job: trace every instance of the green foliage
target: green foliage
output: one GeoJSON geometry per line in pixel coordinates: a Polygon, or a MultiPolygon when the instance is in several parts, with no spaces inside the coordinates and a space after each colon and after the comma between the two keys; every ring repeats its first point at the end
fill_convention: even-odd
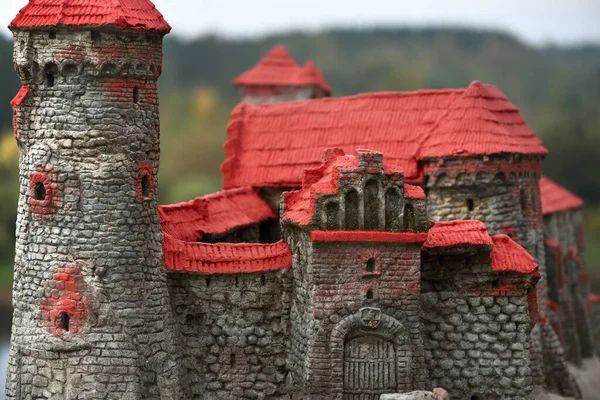
{"type": "Polygon", "coordinates": [[[0,264],[0,291],[4,291],[9,290],[12,288],[13,280],[13,266],[9,264],[3,265],[5,264],[0,264]]]}
{"type": "MultiPolygon", "coordinates": [[[[594,173],[596,157],[600,155],[600,129],[598,107],[600,100],[600,46],[572,48],[532,48],[503,33],[450,29],[372,29],[368,30],[334,30],[308,34],[300,33],[281,34],[253,40],[227,40],[216,37],[206,37],[188,41],[169,35],[165,43],[163,76],[160,81],[162,138],[160,181],[160,200],[162,204],[186,200],[221,188],[220,164],[223,160],[223,146],[230,113],[239,98],[230,83],[233,78],[254,64],[276,43],[284,43],[300,63],[311,59],[321,68],[337,96],[382,90],[414,90],[422,88],[466,87],[473,79],[495,84],[520,108],[529,125],[543,140],[551,152],[544,166],[547,175],[583,196],[590,205],[600,204],[600,175],[594,173]]],[[[9,161],[1,152],[0,160],[0,262],[11,264],[13,255],[15,214],[18,191],[17,162],[13,152],[9,161]]],[[[10,129],[11,113],[7,104],[17,91],[19,83],[12,66],[12,43],[8,40],[0,40],[0,104],[0,131],[10,129]]],[[[593,216],[588,225],[588,250],[595,264],[600,262],[600,228],[593,216]]],[[[9,139],[0,142],[15,147],[13,136],[7,132],[9,139]]]]}

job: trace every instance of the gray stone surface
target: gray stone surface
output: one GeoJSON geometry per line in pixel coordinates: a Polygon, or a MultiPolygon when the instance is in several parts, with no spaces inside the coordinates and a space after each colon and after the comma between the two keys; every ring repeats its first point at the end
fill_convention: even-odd
{"type": "Polygon", "coordinates": [[[14,66],[30,92],[18,110],[17,132],[20,151],[20,182],[13,300],[14,314],[7,386],[7,399],[117,399],[136,399],[181,398],[180,344],[174,340],[173,318],[169,307],[166,272],[162,265],[162,232],[157,212],[156,180],[159,160],[159,125],[157,84],[162,62],[162,36],[135,32],[102,30],[100,40],[93,39],[90,30],[58,29],[54,38],[45,30],[15,32],[14,66]]]}

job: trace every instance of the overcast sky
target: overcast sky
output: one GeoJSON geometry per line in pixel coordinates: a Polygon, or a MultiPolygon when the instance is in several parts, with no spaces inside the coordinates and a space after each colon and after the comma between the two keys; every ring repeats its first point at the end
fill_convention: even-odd
{"type": "MultiPolygon", "coordinates": [[[[312,30],[335,26],[424,26],[435,25],[470,26],[504,30],[513,33],[529,43],[540,44],[550,43],[567,44],[586,42],[600,43],[600,0],[153,0],[174,29],[174,33],[189,36],[208,33],[216,33],[229,36],[255,36],[277,31],[296,29],[307,29],[312,30]]],[[[0,17],[2,26],[7,26],[19,9],[26,4],[26,0],[0,0],[0,17]]]]}

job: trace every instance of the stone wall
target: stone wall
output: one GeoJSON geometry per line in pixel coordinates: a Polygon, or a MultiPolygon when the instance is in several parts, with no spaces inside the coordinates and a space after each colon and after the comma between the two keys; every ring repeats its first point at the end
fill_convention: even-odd
{"type": "Polygon", "coordinates": [[[15,67],[23,83],[31,90],[18,109],[19,117],[20,179],[13,300],[14,314],[7,391],[7,399],[55,398],[103,399],[107,396],[135,399],[179,398],[180,374],[176,361],[180,350],[171,339],[172,318],[169,311],[166,273],[162,265],[162,233],[157,213],[156,180],[159,158],[159,127],[157,81],[161,69],[162,39],[161,35],[116,31],[89,32],[60,29],[56,31],[15,31],[15,67]]]}
{"type": "Polygon", "coordinates": [[[292,280],[290,269],[260,273],[229,275],[197,275],[170,273],[168,280],[172,306],[177,320],[179,340],[185,344],[185,355],[182,361],[184,372],[188,385],[185,395],[186,399],[279,399],[286,390],[285,381],[287,373],[286,358],[289,339],[289,317],[291,302],[292,280]]]}
{"type": "Polygon", "coordinates": [[[292,356],[297,362],[292,363],[296,384],[305,396],[314,395],[332,396],[360,392],[374,394],[391,393],[429,387],[423,362],[423,351],[420,333],[419,305],[420,261],[420,244],[386,243],[316,243],[304,245],[313,250],[309,258],[295,250],[294,269],[301,269],[304,275],[295,285],[292,318],[292,356]],[[374,365],[379,365],[390,373],[375,383],[375,372],[353,365],[366,361],[374,365]]]}
{"type": "Polygon", "coordinates": [[[576,364],[581,364],[583,358],[593,357],[594,349],[591,327],[586,305],[589,294],[589,286],[586,267],[584,262],[583,215],[582,210],[569,210],[561,212],[550,214],[544,216],[544,231],[547,238],[546,245],[546,256],[548,268],[549,296],[556,306],[555,313],[559,323],[557,332],[565,351],[565,359],[576,364]]]}
{"type": "Polygon", "coordinates": [[[471,251],[465,254],[439,255],[423,255],[421,313],[426,362],[429,372],[431,385],[443,387],[449,392],[451,398],[467,399],[471,398],[490,399],[519,399],[530,398],[533,388],[529,346],[529,333],[532,327],[528,289],[532,283],[517,275],[493,273],[490,266],[489,250],[471,251]]]}
{"type": "Polygon", "coordinates": [[[431,162],[425,166],[425,180],[424,184],[428,197],[427,205],[429,217],[436,221],[475,219],[485,223],[490,235],[506,234],[526,249],[537,260],[542,278],[538,284],[538,301],[540,301],[540,310],[546,310],[546,280],[543,229],[539,181],[541,174],[541,166],[539,158],[513,156],[499,156],[446,159],[441,162],[431,162]]]}

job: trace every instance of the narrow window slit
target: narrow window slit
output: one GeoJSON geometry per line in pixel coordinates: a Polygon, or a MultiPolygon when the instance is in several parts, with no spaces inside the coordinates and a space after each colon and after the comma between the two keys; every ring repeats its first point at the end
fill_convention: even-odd
{"type": "Polygon", "coordinates": [[[466,200],[466,203],[468,211],[470,212],[474,211],[474,200],[469,198],[469,199],[466,200]]]}
{"type": "Polygon", "coordinates": [[[139,89],[138,87],[134,87],[133,90],[133,102],[134,104],[138,104],[139,102],[139,89]]]}
{"type": "Polygon", "coordinates": [[[61,326],[64,331],[68,332],[70,329],[70,315],[66,313],[62,313],[64,314],[61,314],[61,326]]]}
{"type": "Polygon", "coordinates": [[[141,185],[142,195],[145,199],[150,197],[150,178],[148,174],[144,174],[142,178],[141,185]]]}

